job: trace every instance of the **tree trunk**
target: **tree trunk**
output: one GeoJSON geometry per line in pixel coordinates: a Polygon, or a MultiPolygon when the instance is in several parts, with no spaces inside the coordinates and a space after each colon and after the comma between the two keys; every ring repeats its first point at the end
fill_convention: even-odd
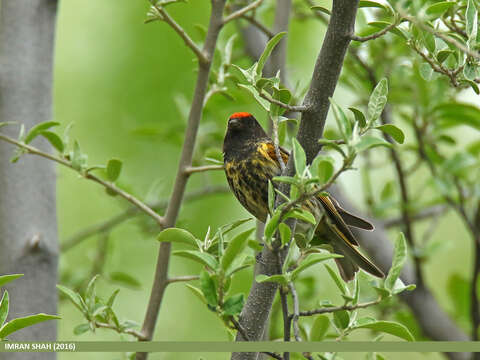
{"type": "MultiPolygon", "coordinates": [[[[34,157],[24,156],[15,165],[9,161],[15,149],[11,145],[1,142],[0,148],[0,275],[22,272],[25,276],[6,286],[11,298],[9,319],[41,312],[51,314],[57,314],[57,293],[55,287],[57,280],[58,248],[56,216],[56,176],[53,162],[45,161],[34,157]]],[[[36,124],[51,119],[52,111],[52,74],[55,25],[57,5],[57,0],[3,0],[0,5],[0,122],[14,121],[25,126],[27,130],[36,124]]],[[[48,321],[19,331],[11,335],[10,340],[34,341],[56,341],[56,321],[48,321]]],[[[10,353],[0,355],[0,359],[54,359],[56,355],[49,353],[10,353]]],[[[11,125],[2,128],[2,132],[15,136],[18,131],[18,125],[11,125]]],[[[43,149],[48,149],[48,145],[40,140],[35,140],[35,145],[43,149]]]]}

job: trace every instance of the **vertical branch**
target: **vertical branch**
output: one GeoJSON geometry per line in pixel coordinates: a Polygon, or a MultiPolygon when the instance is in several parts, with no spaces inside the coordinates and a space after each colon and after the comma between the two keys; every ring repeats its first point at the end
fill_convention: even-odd
{"type": "MultiPolygon", "coordinates": [[[[6,287],[14,301],[8,315],[13,318],[41,312],[52,314],[57,313],[57,295],[55,287],[57,281],[58,245],[56,210],[56,177],[54,163],[33,158],[22,158],[16,165],[9,162],[12,153],[10,145],[3,142],[0,145],[0,187],[1,191],[0,210],[0,274],[24,273],[25,277],[6,287]]],[[[1,2],[0,15],[0,121],[5,122],[11,121],[24,123],[27,129],[52,118],[52,76],[57,0],[7,0],[1,2]]],[[[12,335],[10,340],[49,341],[56,340],[56,321],[51,321],[23,329],[12,335]]],[[[54,359],[56,354],[48,353],[37,353],[34,359],[54,359]]],[[[8,354],[9,359],[17,359],[26,358],[26,354],[18,353],[8,354]]],[[[37,146],[46,152],[50,149],[46,142],[39,141],[37,146]]],[[[10,127],[4,131],[14,137],[18,136],[10,131],[10,127]]]]}
{"type": "MultiPolygon", "coordinates": [[[[165,228],[172,227],[175,225],[182,202],[189,174],[185,170],[192,165],[192,160],[199,124],[202,116],[204,100],[206,93],[212,61],[219,33],[223,24],[223,12],[225,4],[225,0],[212,0],[210,20],[206,38],[202,51],[206,57],[206,61],[199,61],[199,68],[194,95],[189,115],[181,157],[179,163],[174,186],[170,200],[165,215],[165,228]]],[[[168,283],[168,268],[171,249],[171,244],[166,242],[160,245],[154,281],[142,329],[142,333],[147,341],[152,339],[155,326],[166,287],[168,283]]],[[[136,360],[146,359],[147,353],[137,353],[136,360]]]]}
{"type": "MultiPolygon", "coordinates": [[[[480,304],[478,296],[478,289],[477,289],[480,272],[480,200],[477,205],[477,209],[474,218],[473,225],[471,230],[474,246],[473,271],[470,290],[471,300],[472,333],[471,338],[474,342],[479,340],[480,312],[480,304]]],[[[475,360],[480,359],[480,353],[474,353],[475,360]]]]}

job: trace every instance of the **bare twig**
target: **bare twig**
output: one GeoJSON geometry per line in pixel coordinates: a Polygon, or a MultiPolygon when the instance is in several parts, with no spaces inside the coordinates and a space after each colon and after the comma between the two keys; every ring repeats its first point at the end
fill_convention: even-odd
{"type": "Polygon", "coordinates": [[[269,29],[263,24],[256,19],[255,17],[247,15],[243,15],[242,18],[246,20],[251,24],[257,28],[266,35],[269,39],[274,37],[275,35],[276,34],[269,29]]]}
{"type": "MultiPolygon", "coordinates": [[[[140,209],[134,206],[131,206],[121,213],[106,220],[90,226],[76,233],[67,239],[61,244],[60,248],[62,252],[67,251],[79,244],[86,239],[97,234],[110,231],[115,227],[135,216],[143,214],[140,209]]],[[[206,187],[192,192],[185,195],[184,203],[197,200],[207,195],[225,193],[230,193],[228,186],[206,186],[206,187]]],[[[168,204],[168,200],[164,199],[151,204],[146,204],[157,212],[165,209],[168,204]]]]}
{"type": "Polygon", "coordinates": [[[74,168],[71,162],[67,160],[42,151],[34,147],[2,134],[0,134],[0,140],[13,144],[27,152],[25,153],[36,155],[53,161],[69,168],[75,171],[84,178],[95,182],[114,193],[122,197],[128,201],[157,222],[160,227],[164,227],[164,218],[156,213],[156,212],[140,200],[119,188],[112,183],[99,178],[91,173],[80,171],[74,168]]]}
{"type": "Polygon", "coordinates": [[[189,175],[194,173],[212,171],[221,170],[225,169],[223,165],[206,165],[204,166],[199,166],[195,167],[191,166],[185,168],[184,172],[189,175]]]}
{"type": "Polygon", "coordinates": [[[339,311],[346,310],[350,311],[358,309],[365,308],[375,305],[381,302],[383,300],[379,298],[378,300],[362,303],[361,303],[354,305],[345,305],[333,307],[326,307],[307,311],[299,312],[299,316],[311,316],[319,314],[331,313],[339,311]]]}
{"type": "MultiPolygon", "coordinates": [[[[410,219],[412,222],[424,220],[444,214],[448,209],[446,206],[439,205],[437,206],[433,206],[422,210],[417,213],[410,214],[410,219]]],[[[397,218],[388,219],[383,221],[383,225],[387,228],[403,225],[403,217],[399,217],[397,218]]]]}
{"type": "Polygon", "coordinates": [[[264,1],[262,0],[256,0],[248,5],[234,12],[228,16],[224,18],[223,22],[223,26],[229,22],[245,15],[246,13],[255,9],[264,1]]]}
{"type": "Polygon", "coordinates": [[[263,98],[271,103],[275,104],[289,111],[294,112],[303,112],[308,110],[306,106],[304,105],[290,105],[282,102],[276,99],[272,98],[269,94],[263,92],[263,91],[258,93],[263,98]]]}
{"type": "Polygon", "coordinates": [[[197,275],[194,275],[190,276],[181,276],[169,278],[168,277],[167,284],[169,284],[177,282],[185,282],[197,280],[199,279],[199,276],[197,275]]]}
{"type": "Polygon", "coordinates": [[[186,32],[168,13],[163,7],[154,4],[152,5],[162,17],[162,20],[166,22],[184,41],[187,46],[194,52],[200,62],[205,64],[209,61],[208,57],[203,50],[199,48],[186,32]]]}
{"type": "MultiPolygon", "coordinates": [[[[212,0],[211,11],[209,25],[204,45],[201,53],[205,54],[204,61],[199,61],[199,70],[197,76],[197,80],[185,134],[185,139],[172,193],[168,205],[165,216],[165,227],[173,227],[177,220],[189,176],[185,173],[184,169],[191,166],[197,133],[200,121],[202,116],[204,100],[206,95],[212,60],[216,46],[219,33],[223,25],[223,13],[226,0],[212,0]]],[[[167,242],[163,242],[160,246],[155,275],[149,301],[142,328],[142,331],[147,341],[152,339],[155,326],[168,279],[168,270],[171,248],[171,244],[167,242]]],[[[147,353],[137,353],[136,360],[143,360],[147,358],[147,353]]]]}
{"type": "Polygon", "coordinates": [[[106,323],[98,322],[96,321],[93,323],[96,328],[102,328],[114,330],[119,333],[122,334],[126,334],[131,335],[138,339],[139,340],[145,340],[143,334],[135,330],[131,329],[120,329],[113,325],[106,323]]]}
{"type": "Polygon", "coordinates": [[[294,285],[291,281],[288,286],[289,286],[289,289],[292,296],[293,308],[293,313],[291,318],[293,323],[293,327],[295,339],[299,342],[303,340],[301,339],[300,335],[300,331],[298,323],[300,310],[299,312],[299,301],[297,293],[294,285]]]}
{"type": "Polygon", "coordinates": [[[353,33],[351,36],[351,40],[361,42],[365,42],[371,40],[376,39],[382,36],[397,26],[397,23],[393,23],[378,32],[377,32],[368,36],[363,37],[354,35],[353,33]]]}

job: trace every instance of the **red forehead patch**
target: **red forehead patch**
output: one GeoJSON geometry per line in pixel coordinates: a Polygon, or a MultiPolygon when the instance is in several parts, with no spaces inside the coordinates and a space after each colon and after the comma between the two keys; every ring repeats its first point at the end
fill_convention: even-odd
{"type": "Polygon", "coordinates": [[[230,117],[230,119],[236,118],[240,118],[251,117],[252,115],[250,113],[246,112],[237,112],[233,114],[230,117]]]}

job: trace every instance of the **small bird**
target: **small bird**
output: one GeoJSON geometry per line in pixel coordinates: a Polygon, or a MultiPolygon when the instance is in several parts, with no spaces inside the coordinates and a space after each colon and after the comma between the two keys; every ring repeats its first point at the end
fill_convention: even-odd
{"type": "MultiPolygon", "coordinates": [[[[272,140],[253,116],[246,112],[237,112],[230,116],[223,146],[225,174],[230,187],[241,204],[254,216],[260,221],[265,222],[269,214],[268,201],[268,181],[281,174],[281,166],[272,140]]],[[[350,230],[349,226],[371,231],[375,229],[371,223],[344,210],[333,197],[320,194],[307,202],[305,206],[316,218],[318,222],[312,243],[327,243],[332,247],[334,252],[343,255],[343,258],[335,259],[341,276],[346,281],[352,280],[360,267],[367,272],[377,277],[384,278],[384,273],[356,249],[358,243],[350,230]]],[[[279,151],[285,165],[288,161],[289,153],[281,147],[279,151]]],[[[274,187],[278,185],[273,182],[274,187]]]]}

